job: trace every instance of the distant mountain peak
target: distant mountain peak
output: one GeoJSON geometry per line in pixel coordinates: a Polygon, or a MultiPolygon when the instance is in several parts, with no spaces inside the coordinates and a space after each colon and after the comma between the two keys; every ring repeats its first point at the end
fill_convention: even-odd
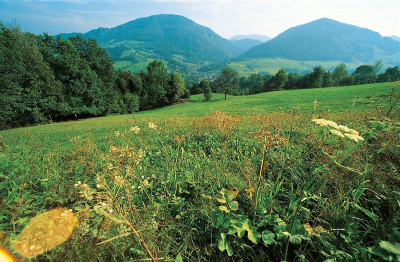
{"type": "Polygon", "coordinates": [[[269,36],[257,34],[251,34],[247,35],[236,35],[232,37],[229,39],[230,41],[234,40],[238,40],[249,39],[256,40],[261,42],[265,42],[271,39],[269,36]]]}
{"type": "Polygon", "coordinates": [[[245,58],[281,58],[302,61],[339,61],[344,62],[367,63],[381,59],[390,57],[392,61],[396,60],[392,57],[400,54],[400,47],[399,43],[387,37],[383,37],[378,33],[368,29],[344,23],[328,18],[323,18],[301,25],[290,28],[269,41],[263,44],[253,47],[241,56],[245,58]]]}

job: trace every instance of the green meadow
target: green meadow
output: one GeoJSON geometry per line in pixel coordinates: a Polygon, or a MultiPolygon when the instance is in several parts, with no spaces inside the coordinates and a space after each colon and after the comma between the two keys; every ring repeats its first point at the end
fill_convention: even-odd
{"type": "Polygon", "coordinates": [[[228,96],[226,101],[222,94],[212,94],[212,101],[205,101],[202,95],[191,96],[189,100],[168,107],[126,115],[111,116],[0,131],[0,245],[19,261],[26,259],[21,252],[32,255],[31,261],[378,261],[399,261],[400,223],[400,113],[397,99],[400,93],[394,82],[377,84],[271,92],[248,96],[228,96]],[[65,215],[75,219],[39,219],[39,232],[26,227],[33,217],[58,208],[65,208],[65,215]],[[53,235],[67,235],[61,244],[50,243],[53,235]],[[31,240],[22,239],[22,234],[31,236],[31,240]],[[71,236],[64,232],[73,228],[71,236]]]}
{"type": "MultiPolygon", "coordinates": [[[[284,68],[289,72],[309,72],[313,70],[316,66],[321,66],[331,72],[340,62],[336,61],[301,61],[291,60],[279,58],[261,58],[259,59],[252,59],[233,61],[228,64],[229,67],[234,69],[238,72],[240,76],[248,76],[252,74],[265,73],[276,74],[280,68],[284,68]]],[[[353,70],[357,67],[357,64],[350,64],[352,63],[348,64],[347,63],[348,69],[353,70]]]]}

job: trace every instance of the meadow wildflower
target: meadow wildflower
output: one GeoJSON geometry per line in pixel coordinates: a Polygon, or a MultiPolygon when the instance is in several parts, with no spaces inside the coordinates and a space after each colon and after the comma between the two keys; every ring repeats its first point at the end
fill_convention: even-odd
{"type": "Polygon", "coordinates": [[[343,125],[339,125],[332,121],[323,119],[313,119],[312,121],[321,126],[324,126],[336,128],[330,130],[330,133],[341,137],[348,137],[348,138],[357,142],[364,140],[364,138],[359,135],[359,132],[353,129],[348,128],[348,127],[343,125]]]}
{"type": "Polygon", "coordinates": [[[359,135],[359,131],[358,133],[356,130],[348,128],[348,127],[343,125],[339,125],[339,128],[338,129],[343,131],[343,132],[352,134],[357,135],[359,135]]]}
{"type": "Polygon", "coordinates": [[[331,132],[329,133],[336,135],[340,137],[344,137],[343,133],[340,132],[340,131],[333,129],[329,131],[331,132]]]}
{"type": "Polygon", "coordinates": [[[321,126],[327,126],[335,128],[335,129],[339,129],[339,125],[333,121],[329,120],[321,119],[313,119],[312,121],[321,126]]]}
{"type": "Polygon", "coordinates": [[[154,129],[158,128],[156,127],[158,126],[151,122],[148,123],[149,127],[149,128],[154,129]]]}
{"type": "Polygon", "coordinates": [[[119,131],[115,131],[114,133],[115,137],[119,137],[120,136],[120,132],[119,131]]]}
{"type": "Polygon", "coordinates": [[[138,134],[140,130],[141,129],[137,126],[132,126],[130,129],[130,131],[136,134],[138,134]]]}
{"type": "Polygon", "coordinates": [[[358,135],[347,133],[343,134],[350,139],[356,141],[354,142],[359,142],[361,139],[361,141],[365,139],[364,138],[358,135]]]}

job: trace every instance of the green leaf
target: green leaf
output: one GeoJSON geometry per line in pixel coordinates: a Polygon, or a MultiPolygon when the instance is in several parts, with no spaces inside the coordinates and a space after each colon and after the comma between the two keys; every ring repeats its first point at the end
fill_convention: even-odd
{"type": "Polygon", "coordinates": [[[229,210],[226,206],[225,206],[219,206],[219,209],[227,213],[231,212],[229,210]]]}
{"type": "Polygon", "coordinates": [[[233,201],[229,204],[229,208],[234,211],[238,210],[238,202],[237,201],[233,201]]]}
{"type": "Polygon", "coordinates": [[[360,206],[355,203],[351,203],[352,206],[357,209],[361,211],[366,215],[375,221],[377,221],[379,218],[379,216],[364,208],[360,206]]]}
{"type": "Polygon", "coordinates": [[[180,253],[176,256],[175,261],[176,262],[183,262],[183,260],[181,254],[180,253]]]}
{"type": "Polygon", "coordinates": [[[241,238],[245,235],[244,234],[246,230],[248,234],[248,239],[252,242],[256,244],[258,243],[258,239],[262,236],[261,235],[254,226],[252,226],[250,221],[249,219],[245,219],[241,225],[240,220],[236,220],[233,226],[233,227],[237,229],[237,233],[239,238],[241,238]]]}
{"type": "Polygon", "coordinates": [[[221,252],[222,250],[222,252],[226,250],[228,254],[228,256],[232,256],[233,252],[230,244],[229,241],[227,241],[225,233],[221,233],[221,239],[219,241],[218,247],[221,252]]]}
{"type": "Polygon", "coordinates": [[[302,239],[300,235],[291,235],[289,238],[289,242],[293,244],[301,244],[302,239]]]}
{"type": "Polygon", "coordinates": [[[217,201],[223,204],[225,204],[227,201],[224,199],[217,199],[217,201]]]}
{"type": "Polygon", "coordinates": [[[272,232],[268,230],[264,230],[262,233],[262,239],[265,245],[268,245],[278,243],[275,240],[275,234],[272,232]]]}
{"type": "Polygon", "coordinates": [[[400,243],[393,243],[386,241],[380,241],[379,246],[387,251],[397,255],[400,255],[400,243]]]}

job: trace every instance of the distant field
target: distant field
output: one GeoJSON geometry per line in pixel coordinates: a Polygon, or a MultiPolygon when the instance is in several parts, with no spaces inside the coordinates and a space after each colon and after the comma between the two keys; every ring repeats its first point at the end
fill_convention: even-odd
{"type": "MultiPolygon", "coordinates": [[[[265,59],[252,59],[241,61],[234,61],[228,64],[228,66],[238,71],[240,76],[247,76],[252,74],[261,73],[266,73],[274,74],[281,68],[285,68],[289,72],[311,72],[313,68],[314,68],[320,65],[329,71],[333,71],[334,67],[338,65],[341,62],[333,61],[326,62],[320,61],[299,61],[283,59],[263,58],[265,59]]],[[[358,65],[356,64],[346,64],[348,70],[354,70],[358,65]]]]}
{"type": "Polygon", "coordinates": [[[297,107],[299,111],[308,112],[313,110],[314,106],[313,101],[317,98],[317,111],[322,110],[336,112],[364,110],[373,110],[383,106],[388,102],[389,87],[384,83],[376,84],[312,89],[290,90],[264,93],[248,96],[229,96],[224,100],[224,95],[220,94],[213,94],[212,101],[203,103],[204,95],[192,95],[188,103],[181,104],[139,113],[136,114],[138,118],[155,117],[153,118],[176,117],[184,116],[189,117],[199,116],[216,111],[221,111],[232,114],[233,113],[243,115],[251,113],[258,113],[280,111],[286,111],[297,107]]]}

